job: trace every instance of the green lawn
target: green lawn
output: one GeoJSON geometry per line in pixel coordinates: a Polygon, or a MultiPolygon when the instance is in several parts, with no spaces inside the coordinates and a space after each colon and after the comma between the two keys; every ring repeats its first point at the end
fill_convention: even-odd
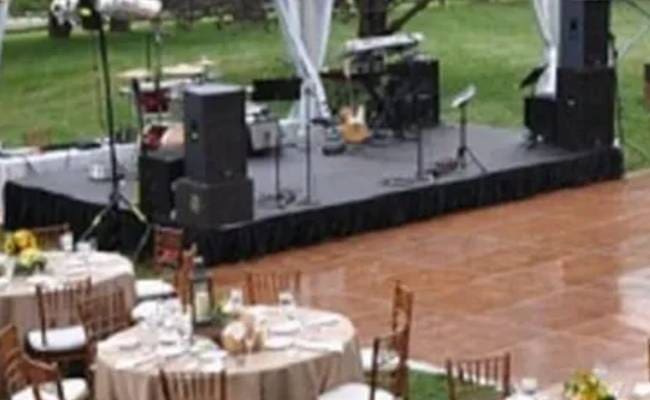
{"type": "MultiPolygon", "coordinates": [[[[471,82],[477,83],[480,93],[472,109],[472,121],[500,126],[520,126],[522,118],[521,94],[517,86],[520,80],[539,59],[541,48],[532,10],[527,1],[455,4],[446,8],[431,8],[420,14],[408,26],[409,30],[423,32],[427,38],[424,49],[442,60],[443,97],[447,100],[455,92],[471,82]]],[[[97,80],[93,68],[92,39],[84,33],[76,33],[70,41],[49,40],[42,32],[9,35],[5,47],[4,64],[0,69],[0,136],[4,142],[19,143],[24,132],[33,129],[51,129],[61,141],[96,135],[100,130],[97,80]]],[[[231,25],[220,31],[207,22],[188,32],[168,26],[164,59],[166,63],[195,60],[204,55],[217,60],[226,80],[246,83],[254,77],[278,75],[290,70],[278,29],[274,26],[268,31],[256,25],[231,25]]],[[[628,53],[622,63],[622,84],[625,109],[626,138],[650,153],[650,136],[648,132],[648,114],[642,104],[642,65],[650,49],[650,35],[628,53]]],[[[129,34],[113,35],[110,40],[113,72],[144,64],[144,30],[138,30],[129,34]]],[[[620,3],[614,10],[614,30],[621,42],[626,42],[646,22],[638,14],[620,3]]],[[[332,38],[330,58],[334,63],[342,42],[353,35],[355,24],[336,21],[332,38]]],[[[645,160],[635,152],[628,152],[628,167],[635,168],[650,165],[650,160],[645,160]]],[[[121,101],[118,118],[121,125],[129,123],[125,103],[121,101]]],[[[444,100],[443,111],[448,118],[454,118],[444,100]]],[[[650,7],[650,1],[642,0],[642,5],[650,7]]]]}

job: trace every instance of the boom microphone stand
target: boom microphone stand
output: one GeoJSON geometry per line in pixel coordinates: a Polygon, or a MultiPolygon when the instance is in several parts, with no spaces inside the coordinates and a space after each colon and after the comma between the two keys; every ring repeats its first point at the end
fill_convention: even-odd
{"type": "MultiPolygon", "coordinates": [[[[300,98],[300,88],[302,83],[301,79],[294,78],[284,79],[260,80],[253,81],[253,90],[252,99],[256,101],[285,101],[296,100],[300,98]]],[[[274,193],[262,195],[258,201],[263,205],[269,204],[274,207],[280,209],[284,209],[290,204],[295,201],[296,196],[295,192],[289,189],[283,189],[281,182],[281,157],[284,133],[279,120],[275,118],[277,126],[277,133],[275,139],[275,146],[273,150],[274,166],[274,185],[275,189],[274,193]]]]}
{"type": "Polygon", "coordinates": [[[111,178],[111,189],[107,205],[96,215],[90,225],[81,235],[80,240],[85,240],[104,224],[112,221],[119,225],[119,212],[122,205],[147,227],[145,233],[139,242],[133,257],[137,258],[146,244],[151,228],[145,216],[120,190],[120,182],[123,177],[118,172],[118,164],[116,150],[116,137],[110,73],[106,35],[102,18],[98,11],[91,5],[82,5],[82,18],[87,18],[84,27],[88,27],[97,31],[98,45],[100,53],[100,64],[104,86],[106,120],[109,140],[109,155],[111,178]]]}

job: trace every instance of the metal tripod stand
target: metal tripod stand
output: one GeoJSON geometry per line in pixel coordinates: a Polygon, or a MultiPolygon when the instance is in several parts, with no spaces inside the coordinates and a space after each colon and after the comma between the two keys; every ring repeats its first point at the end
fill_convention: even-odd
{"type": "Polygon", "coordinates": [[[116,150],[116,138],[110,74],[107,44],[105,29],[99,15],[96,10],[92,10],[97,20],[97,34],[101,68],[104,87],[106,120],[108,133],[109,145],[109,153],[111,188],[107,204],[93,219],[90,225],[81,235],[80,240],[87,240],[98,228],[112,219],[119,225],[119,219],[118,214],[121,209],[126,209],[132,214],[142,223],[147,227],[139,242],[132,257],[136,258],[140,255],[146,244],[151,232],[151,226],[146,217],[120,190],[120,182],[121,178],[118,172],[118,164],[116,150]]]}

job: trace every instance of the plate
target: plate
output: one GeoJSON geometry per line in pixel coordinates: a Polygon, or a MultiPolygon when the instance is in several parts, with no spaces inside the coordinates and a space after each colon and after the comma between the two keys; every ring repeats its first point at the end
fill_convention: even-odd
{"type": "Polygon", "coordinates": [[[113,344],[118,348],[121,350],[132,350],[138,347],[140,344],[139,340],[135,337],[123,337],[125,338],[113,339],[113,344]]]}
{"type": "Polygon", "coordinates": [[[294,340],[292,338],[284,336],[286,337],[271,337],[267,338],[264,344],[265,349],[272,350],[283,350],[289,348],[293,344],[294,340]]]}
{"type": "Polygon", "coordinates": [[[295,320],[285,322],[272,324],[269,328],[269,332],[273,334],[277,334],[281,335],[292,334],[299,332],[301,326],[299,322],[295,320]]]}
{"type": "Polygon", "coordinates": [[[179,338],[178,334],[170,333],[164,333],[160,335],[159,334],[158,340],[160,344],[165,345],[172,345],[178,342],[179,338]]]}
{"type": "Polygon", "coordinates": [[[161,357],[166,358],[170,358],[178,356],[182,354],[183,354],[184,350],[181,346],[170,346],[166,347],[159,348],[156,353],[161,357]]]}
{"type": "Polygon", "coordinates": [[[220,350],[211,350],[213,351],[209,351],[201,353],[198,357],[202,362],[209,363],[215,363],[219,361],[220,361],[227,356],[227,352],[220,350]]]}

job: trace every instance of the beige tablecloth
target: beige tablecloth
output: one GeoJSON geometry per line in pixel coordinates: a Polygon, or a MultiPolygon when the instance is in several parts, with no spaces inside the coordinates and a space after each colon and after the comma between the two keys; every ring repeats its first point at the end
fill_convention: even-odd
{"type": "Polygon", "coordinates": [[[39,279],[43,279],[49,284],[55,285],[68,281],[85,279],[87,275],[91,277],[94,293],[101,293],[118,287],[124,290],[128,307],[131,308],[135,300],[134,284],[135,280],[133,266],[129,260],[117,254],[96,252],[91,254],[85,260],[79,254],[66,254],[62,252],[47,252],[46,256],[48,261],[45,273],[41,276],[33,277],[15,276],[6,287],[0,287],[0,328],[10,324],[15,324],[22,338],[27,331],[38,328],[38,309],[35,291],[35,285],[39,279]]]}
{"type": "MultiPolygon", "coordinates": [[[[305,327],[295,338],[315,344],[339,345],[339,350],[316,349],[310,346],[302,345],[280,350],[263,350],[250,355],[226,356],[223,362],[228,374],[228,398],[235,400],[304,400],[315,399],[319,393],[347,382],[362,382],[363,376],[359,353],[359,348],[354,328],[349,320],[342,316],[317,310],[299,309],[298,314],[305,327]],[[319,325],[315,321],[330,321],[319,325]]],[[[185,353],[175,358],[167,359],[157,356],[153,346],[151,330],[139,325],[114,336],[99,346],[95,379],[95,400],[159,400],[162,396],[158,374],[160,367],[169,372],[194,371],[210,372],[210,365],[200,358],[200,353],[185,353]],[[135,336],[141,344],[134,350],[121,350],[119,344],[135,336]],[[135,366],[124,364],[136,359],[143,361],[135,366]]],[[[279,313],[275,307],[271,312],[279,313]]],[[[274,326],[271,319],[269,326],[274,326]]]]}

